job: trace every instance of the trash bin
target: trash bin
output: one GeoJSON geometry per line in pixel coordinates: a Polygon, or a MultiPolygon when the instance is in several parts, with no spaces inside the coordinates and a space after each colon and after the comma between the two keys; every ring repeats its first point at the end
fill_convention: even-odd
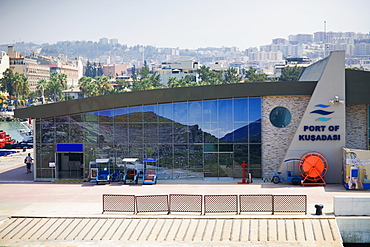
{"type": "Polygon", "coordinates": [[[317,204],[315,205],[316,211],[316,215],[322,215],[322,210],[324,206],[321,204],[317,204]]]}

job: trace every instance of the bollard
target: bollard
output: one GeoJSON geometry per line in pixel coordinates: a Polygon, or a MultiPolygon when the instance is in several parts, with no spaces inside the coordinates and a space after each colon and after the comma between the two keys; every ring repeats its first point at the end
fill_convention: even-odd
{"type": "Polygon", "coordinates": [[[321,204],[317,204],[315,205],[316,211],[316,215],[322,215],[322,210],[324,206],[321,204]]]}

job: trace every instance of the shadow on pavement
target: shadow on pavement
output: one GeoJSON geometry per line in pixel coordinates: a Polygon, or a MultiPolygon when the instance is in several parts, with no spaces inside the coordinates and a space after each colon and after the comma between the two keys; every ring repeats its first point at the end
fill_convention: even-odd
{"type": "Polygon", "coordinates": [[[24,166],[20,166],[0,173],[0,182],[22,182],[27,181],[32,182],[34,178],[33,173],[26,174],[26,169],[25,164],[24,166]]]}

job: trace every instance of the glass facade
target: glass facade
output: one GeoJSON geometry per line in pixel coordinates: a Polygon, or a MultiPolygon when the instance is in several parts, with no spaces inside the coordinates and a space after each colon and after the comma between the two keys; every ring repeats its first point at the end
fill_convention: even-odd
{"type": "Polygon", "coordinates": [[[113,168],[118,170],[123,158],[137,158],[141,161],[145,158],[155,158],[159,161],[154,165],[159,179],[215,178],[219,179],[241,177],[241,164],[245,160],[253,177],[261,177],[261,97],[247,97],[245,98],[236,98],[194,101],[126,107],[88,112],[72,115],[36,120],[36,158],[37,164],[36,177],[40,179],[57,178],[87,178],[90,162],[102,158],[110,158],[113,168]],[[57,144],[83,144],[84,153],[58,153],[55,148],[57,144]],[[52,162],[56,162],[56,167],[49,167],[52,162]]]}

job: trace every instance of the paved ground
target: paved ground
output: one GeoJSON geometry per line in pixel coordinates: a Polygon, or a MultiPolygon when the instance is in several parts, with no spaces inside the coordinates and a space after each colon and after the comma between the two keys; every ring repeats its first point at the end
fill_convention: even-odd
{"type": "MultiPolygon", "coordinates": [[[[8,157],[0,157],[0,223],[0,245],[9,246],[22,246],[31,239],[30,246],[40,244],[53,246],[51,240],[58,239],[58,246],[78,246],[116,245],[118,242],[98,242],[105,237],[105,230],[100,230],[107,227],[114,229],[119,220],[123,225],[132,221],[130,229],[135,225],[135,232],[121,233],[123,239],[131,239],[126,245],[133,246],[164,246],[178,245],[189,246],[202,246],[205,240],[200,239],[202,235],[207,236],[212,233],[205,230],[206,224],[210,224],[207,228],[223,232],[214,237],[217,241],[206,240],[208,246],[243,246],[246,242],[239,242],[239,235],[243,240],[246,235],[240,233],[240,229],[248,232],[251,226],[267,226],[282,226],[282,232],[286,238],[291,238],[295,241],[286,241],[281,245],[274,241],[274,246],[312,246],[312,242],[297,243],[296,234],[288,235],[289,226],[298,231],[297,224],[301,227],[307,223],[312,229],[312,224],[328,229],[325,225],[333,218],[333,196],[369,196],[369,191],[348,191],[338,184],[331,184],[324,186],[294,186],[290,184],[278,184],[264,183],[256,179],[253,184],[245,185],[238,185],[237,181],[175,181],[179,184],[173,184],[174,181],[159,181],[157,185],[125,185],[118,183],[113,183],[105,185],[98,185],[86,182],[81,184],[60,184],[48,182],[33,182],[33,173],[27,175],[23,161],[28,151],[8,157]],[[102,194],[160,195],[165,194],[201,194],[205,195],[220,194],[280,194],[307,195],[308,205],[308,215],[252,215],[218,214],[210,216],[188,215],[178,214],[168,216],[164,214],[145,213],[134,216],[130,213],[102,213],[102,194]],[[172,240],[146,241],[163,233],[158,232],[161,227],[171,228],[171,220],[179,224],[176,229],[182,233],[175,236],[176,231],[171,233],[172,240]],[[65,228],[70,234],[73,224],[84,226],[76,239],[64,238],[54,238],[61,233],[56,230],[65,228]],[[23,234],[31,227],[39,234],[43,234],[41,238],[22,238],[23,234]],[[323,214],[317,222],[314,205],[319,203],[324,205],[323,214]],[[54,226],[55,230],[44,234],[37,229],[48,229],[47,225],[54,226]],[[89,236],[88,232],[98,228],[100,231],[95,230],[95,235],[89,236]],[[291,223],[292,218],[300,220],[299,223],[291,223]],[[9,224],[13,225],[14,230],[9,230],[9,224]],[[197,229],[204,229],[198,234],[197,229]],[[235,241],[230,241],[230,234],[235,241]],[[141,238],[145,239],[141,241],[134,241],[141,238]],[[17,239],[9,239],[14,235],[17,239]],[[224,233],[223,228],[229,229],[224,233]],[[191,241],[192,237],[198,241],[191,241]],[[250,219],[259,219],[254,222],[250,219]],[[38,220],[40,225],[35,225],[38,220]],[[231,232],[235,227],[239,228],[231,232]],[[245,228],[241,227],[245,223],[245,228]],[[185,182],[189,184],[180,184],[185,182]]],[[[267,246],[266,241],[254,241],[253,246],[267,246]]],[[[316,240],[316,235],[311,228],[311,232],[316,240]]],[[[317,246],[323,245],[319,240],[317,246]]],[[[332,246],[338,246],[336,241],[332,246]]],[[[109,232],[108,235],[112,236],[113,232],[109,232]]],[[[253,239],[257,235],[251,235],[253,239]]],[[[330,235],[335,236],[335,232],[330,235]]]]}

